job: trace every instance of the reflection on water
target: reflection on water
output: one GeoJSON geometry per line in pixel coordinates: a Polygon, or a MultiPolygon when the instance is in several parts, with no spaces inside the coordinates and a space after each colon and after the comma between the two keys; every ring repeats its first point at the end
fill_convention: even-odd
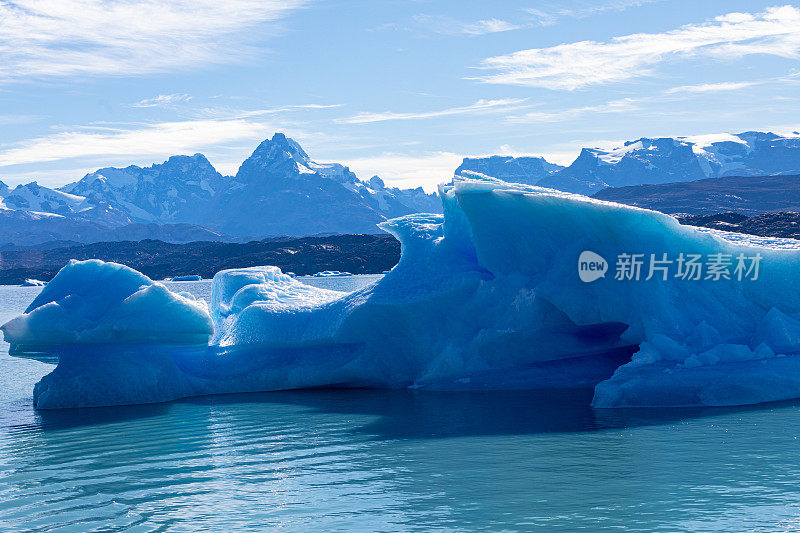
{"type": "MultiPolygon", "coordinates": [[[[0,530],[58,531],[117,530],[135,531],[198,530],[376,531],[597,529],[759,531],[800,529],[799,403],[795,402],[731,409],[592,410],[588,405],[592,391],[493,392],[489,393],[357,390],[310,390],[207,397],[157,405],[36,412],[30,407],[31,386],[53,366],[12,358],[0,353],[0,530]]],[[[13,316],[34,295],[0,287],[0,318],[13,316]]],[[[195,290],[207,290],[207,281],[195,290]]]]}
{"type": "Polygon", "coordinates": [[[533,529],[546,526],[574,529],[629,525],[634,529],[740,530],[786,528],[800,522],[797,423],[800,406],[792,403],[745,409],[598,411],[586,407],[591,392],[485,393],[355,390],[312,390],[209,397],[157,405],[39,412],[32,423],[7,426],[0,437],[0,522],[12,529],[66,527],[81,531],[100,524],[145,531],[159,528],[237,530],[280,528],[294,531],[331,530],[533,529]]]}

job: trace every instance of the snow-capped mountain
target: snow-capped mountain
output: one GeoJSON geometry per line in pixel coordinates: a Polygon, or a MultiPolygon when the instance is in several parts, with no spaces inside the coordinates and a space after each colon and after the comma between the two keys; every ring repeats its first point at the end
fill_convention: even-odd
{"type": "MultiPolygon", "coordinates": [[[[325,233],[378,233],[376,224],[389,218],[420,211],[441,211],[441,206],[435,194],[426,194],[421,188],[406,190],[387,188],[377,175],[367,182],[359,180],[349,168],[337,163],[320,163],[313,161],[298,143],[280,133],[261,143],[233,177],[222,176],[202,154],[170,157],[166,162],[146,167],[102,168],[56,190],[31,183],[10,189],[0,181],[1,208],[8,212],[6,226],[27,219],[29,227],[24,240],[29,244],[39,234],[60,239],[67,238],[71,227],[81,228],[78,241],[90,234],[128,234],[124,231],[104,232],[96,228],[117,228],[133,224],[167,225],[180,234],[179,241],[189,234],[225,236],[234,238],[325,233]],[[11,211],[37,213],[36,218],[12,216],[11,211]],[[203,227],[188,232],[180,223],[203,227]],[[52,229],[59,224],[65,227],[64,233],[52,229]],[[58,216],[62,221],[53,221],[48,215],[58,216]],[[45,228],[38,234],[33,226],[45,228]],[[92,231],[83,231],[88,223],[92,231]]],[[[0,242],[15,242],[8,238],[0,230],[0,242]]]]}
{"type": "Polygon", "coordinates": [[[475,171],[507,181],[526,183],[589,195],[605,188],[644,184],[657,184],[690,181],[707,178],[731,176],[759,176],[800,173],[800,133],[783,136],[772,133],[746,132],[737,134],[725,134],[670,138],[642,138],[611,148],[583,148],[573,163],[566,168],[551,164],[540,158],[512,158],[501,156],[465,160],[455,173],[465,170],[475,171]]]}
{"type": "Polygon", "coordinates": [[[800,135],[780,136],[772,133],[746,132],[745,133],[656,139],[644,138],[626,142],[621,146],[612,149],[584,148],[577,159],[568,167],[539,182],[538,185],[585,194],[591,194],[604,188],[644,184],[655,184],[690,181],[706,178],[733,176],[760,176],[800,172],[800,135]]]}
{"type": "Polygon", "coordinates": [[[107,206],[110,211],[117,213],[120,222],[191,223],[202,225],[216,191],[223,188],[224,178],[201,153],[193,156],[173,156],[163,163],[144,168],[133,165],[123,168],[103,168],[87,175],[79,181],[62,187],[60,191],[85,198],[92,206],[107,206]]]}
{"type": "Polygon", "coordinates": [[[456,169],[455,173],[460,175],[462,171],[470,171],[498,178],[504,181],[534,185],[540,181],[565,167],[547,161],[542,157],[516,157],[496,155],[482,158],[465,158],[460,166],[456,169]]]}
{"type": "Polygon", "coordinates": [[[21,211],[27,211],[68,215],[78,213],[93,207],[89,201],[84,197],[45,187],[34,181],[27,184],[19,185],[12,190],[7,187],[4,183],[0,182],[0,195],[6,208],[21,211]]]}
{"type": "Polygon", "coordinates": [[[429,207],[433,202],[424,203],[426,199],[436,199],[435,194],[427,195],[421,191],[403,191],[385,188],[380,179],[363,182],[347,167],[337,163],[320,163],[313,161],[298,143],[281,133],[276,133],[272,138],[262,142],[242,164],[235,176],[225,181],[223,189],[216,191],[211,214],[207,217],[205,225],[235,235],[297,235],[323,233],[378,233],[377,224],[389,218],[419,211],[420,204],[429,207]]]}
{"type": "Polygon", "coordinates": [[[333,233],[374,233],[379,231],[376,224],[387,218],[359,194],[359,181],[347,168],[337,164],[318,164],[312,161],[296,142],[279,133],[258,146],[251,156],[244,161],[235,176],[229,180],[214,202],[218,208],[207,223],[211,227],[239,235],[257,235],[333,233]]]}

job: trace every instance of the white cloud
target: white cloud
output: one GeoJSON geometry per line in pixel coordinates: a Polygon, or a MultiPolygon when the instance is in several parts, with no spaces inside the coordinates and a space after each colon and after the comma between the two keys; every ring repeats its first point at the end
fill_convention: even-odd
{"type": "Polygon", "coordinates": [[[435,33],[446,35],[456,35],[477,36],[520,29],[522,26],[503,20],[495,18],[479,20],[472,22],[467,22],[444,16],[420,15],[416,15],[414,19],[416,23],[435,33]]]}
{"type": "Polygon", "coordinates": [[[427,112],[405,113],[399,113],[390,111],[379,113],[360,113],[354,116],[345,118],[335,119],[335,122],[346,124],[359,124],[380,122],[396,120],[421,119],[466,114],[507,111],[525,102],[528,99],[521,99],[509,98],[507,99],[487,100],[481,99],[470,105],[450,108],[427,112]]]}
{"type": "Polygon", "coordinates": [[[550,112],[530,112],[520,115],[507,117],[508,122],[519,123],[552,122],[556,122],[579,118],[586,115],[593,114],[598,114],[621,113],[635,111],[639,109],[638,103],[645,99],[627,98],[623,99],[615,100],[596,105],[571,108],[550,112]]]}
{"type": "Polygon", "coordinates": [[[133,107],[147,108],[152,107],[168,107],[183,102],[188,102],[193,98],[189,95],[180,93],[175,93],[166,95],[161,94],[155,97],[141,100],[133,105],[133,107]]]}
{"type": "Polygon", "coordinates": [[[460,30],[464,34],[473,36],[491,33],[503,32],[518,29],[521,27],[503,20],[493,18],[486,20],[480,20],[476,22],[463,25],[460,30]]]}
{"type": "Polygon", "coordinates": [[[654,66],[669,59],[701,56],[731,59],[753,54],[766,54],[794,59],[800,58],[800,8],[788,6],[772,7],[760,13],[732,13],[716,17],[712,22],[685,25],[677,29],[662,33],[642,33],[616,37],[606,42],[584,41],[562,44],[547,48],[522,50],[511,54],[487,58],[482,63],[482,67],[497,72],[477,79],[490,83],[542,87],[550,89],[571,90],[586,86],[622,81],[651,74],[654,66]]]}
{"type": "Polygon", "coordinates": [[[786,82],[792,75],[782,77],[743,82],[721,82],[681,86],[670,88],[649,96],[631,97],[608,101],[600,104],[569,108],[553,111],[533,111],[518,115],[511,115],[506,117],[507,122],[518,123],[555,122],[577,119],[589,115],[637,112],[642,112],[648,109],[644,104],[650,104],[668,102],[690,98],[701,97],[706,94],[728,91],[734,91],[772,83],[786,82]]]}
{"type": "Polygon", "coordinates": [[[0,80],[48,76],[129,75],[165,71],[230,60],[254,52],[256,40],[277,31],[277,23],[292,11],[304,5],[306,0],[230,0],[223,2],[216,0],[114,0],[14,0],[0,2],[0,80]]]}
{"type": "Polygon", "coordinates": [[[460,165],[463,156],[450,152],[439,151],[417,155],[386,153],[373,157],[351,158],[342,162],[347,165],[362,179],[367,179],[374,175],[379,175],[388,186],[406,188],[421,186],[428,192],[434,191],[439,183],[450,181],[456,168],[460,165]]]}
{"type": "Polygon", "coordinates": [[[344,104],[295,104],[293,105],[287,105],[278,107],[234,112],[234,115],[242,117],[248,117],[270,115],[294,111],[301,111],[308,110],[312,111],[339,108],[344,106],[344,104]]]}
{"type": "Polygon", "coordinates": [[[549,7],[535,8],[525,8],[524,11],[533,17],[537,24],[541,26],[550,26],[556,24],[559,19],[564,17],[575,18],[585,18],[600,13],[612,11],[623,11],[630,8],[637,7],[656,2],[659,2],[663,0],[615,0],[594,5],[584,5],[580,7],[571,9],[565,8],[557,4],[549,7]]]}
{"type": "Polygon", "coordinates": [[[528,15],[532,16],[538,26],[551,26],[556,24],[559,17],[557,13],[550,12],[539,9],[533,8],[526,8],[525,11],[528,15]]]}
{"type": "Polygon", "coordinates": [[[34,115],[12,114],[7,115],[0,115],[0,125],[9,125],[24,124],[34,122],[42,119],[43,117],[34,115]]]}
{"type": "Polygon", "coordinates": [[[117,128],[99,127],[89,131],[68,131],[23,141],[0,151],[0,167],[88,157],[96,158],[111,156],[141,157],[150,155],[167,156],[182,153],[194,153],[203,148],[241,140],[257,142],[268,136],[275,129],[267,124],[239,119],[223,120],[199,120],[146,124],[128,128],[117,128]]]}
{"type": "Polygon", "coordinates": [[[733,91],[751,87],[760,84],[760,82],[722,82],[720,83],[712,83],[682,86],[666,89],[665,94],[693,93],[708,93],[729,91],[733,91]]]}

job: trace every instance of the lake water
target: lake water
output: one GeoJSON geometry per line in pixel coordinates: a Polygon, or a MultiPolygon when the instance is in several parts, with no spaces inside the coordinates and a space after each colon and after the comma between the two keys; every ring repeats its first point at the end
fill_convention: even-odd
{"type": "MultiPolygon", "coordinates": [[[[4,342],[0,356],[0,531],[230,531],[279,530],[284,531],[583,530],[627,529],[638,531],[800,531],[800,402],[737,409],[593,410],[587,406],[592,392],[556,392],[440,393],[407,391],[317,390],[209,397],[145,406],[35,412],[31,406],[31,388],[52,366],[9,357],[4,342]]],[[[40,289],[0,286],[0,318],[3,322],[22,311],[40,289]]],[[[351,290],[378,277],[303,279],[318,286],[351,290]]],[[[210,281],[173,284],[207,299],[210,281]]]]}

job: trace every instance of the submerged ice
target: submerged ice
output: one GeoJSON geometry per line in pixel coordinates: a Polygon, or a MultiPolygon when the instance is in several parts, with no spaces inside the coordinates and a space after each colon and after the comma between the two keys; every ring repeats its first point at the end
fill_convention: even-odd
{"type": "Polygon", "coordinates": [[[755,241],[683,226],[667,215],[541,188],[505,183],[471,174],[439,189],[445,215],[414,214],[389,221],[381,226],[402,241],[401,262],[376,283],[350,294],[307,286],[272,266],[221,271],[213,280],[210,310],[186,294],[175,294],[128,267],[96,261],[71,262],[46,287],[25,313],[2,327],[16,353],[45,352],[59,359],[58,367],[37,385],[34,397],[37,407],[48,408],[163,401],[192,395],[324,386],[418,388],[434,390],[593,387],[595,407],[733,405],[800,397],[800,297],[797,290],[800,250],[787,248],[786,242],[755,241]],[[697,277],[680,271],[688,258],[701,258],[703,269],[697,277]],[[589,258],[600,274],[580,276],[581,258],[589,258]]]}

